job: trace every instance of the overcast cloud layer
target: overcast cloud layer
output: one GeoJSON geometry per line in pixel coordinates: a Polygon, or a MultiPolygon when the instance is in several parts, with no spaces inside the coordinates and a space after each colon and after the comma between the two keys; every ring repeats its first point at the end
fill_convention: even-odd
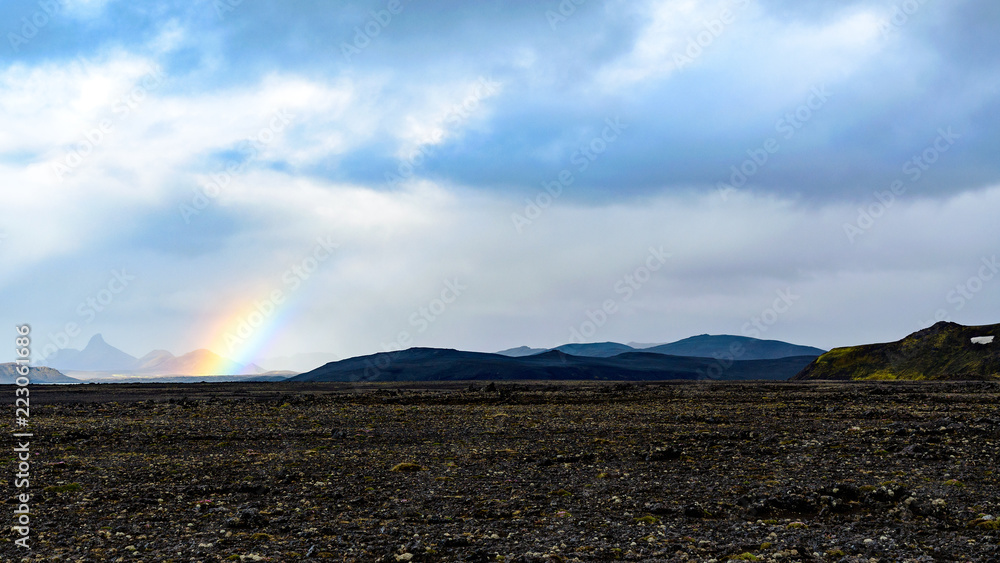
{"type": "Polygon", "coordinates": [[[47,0],[5,2],[0,9],[0,173],[4,211],[0,222],[0,318],[5,326],[31,322],[38,343],[81,348],[95,332],[132,355],[162,347],[178,354],[203,347],[240,360],[323,350],[344,357],[415,345],[493,351],[517,345],[554,346],[571,340],[665,342],[700,333],[741,334],[824,347],[893,340],[942,318],[968,324],[1000,323],[1000,220],[1000,5],[993,1],[869,0],[816,4],[775,0],[392,2],[47,0]]]}

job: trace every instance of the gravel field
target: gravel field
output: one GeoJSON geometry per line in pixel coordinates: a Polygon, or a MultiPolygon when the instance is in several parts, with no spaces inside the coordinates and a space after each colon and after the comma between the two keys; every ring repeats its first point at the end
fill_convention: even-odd
{"type": "MultiPolygon", "coordinates": [[[[31,387],[31,552],[16,547],[9,533],[0,544],[3,561],[456,561],[557,562],[584,561],[1000,561],[1000,507],[995,473],[1000,435],[999,384],[989,383],[688,383],[629,384],[533,382],[496,385],[460,383],[399,385],[302,384],[92,385],[31,387]]],[[[10,523],[15,509],[14,454],[7,449],[2,504],[10,523]]],[[[9,435],[16,431],[8,417],[0,428],[9,435]]]]}

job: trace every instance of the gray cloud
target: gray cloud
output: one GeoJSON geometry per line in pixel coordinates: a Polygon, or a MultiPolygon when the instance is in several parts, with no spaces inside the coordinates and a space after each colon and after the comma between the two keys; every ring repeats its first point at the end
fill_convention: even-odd
{"type": "MultiPolygon", "coordinates": [[[[545,14],[559,2],[409,3],[348,59],[342,49],[388,2],[300,2],[244,2],[220,17],[211,2],[107,3],[99,10],[58,15],[0,69],[0,106],[10,120],[8,139],[0,139],[0,173],[9,187],[3,203],[31,213],[8,218],[0,253],[10,266],[0,277],[4,320],[36,323],[47,336],[80,319],[76,306],[99,291],[114,268],[134,267],[141,279],[84,327],[78,346],[96,331],[135,355],[162,346],[179,353],[204,345],[229,355],[221,338],[250,306],[276,288],[290,290],[282,274],[308,254],[317,236],[334,236],[343,244],[335,257],[299,286],[273,326],[283,327],[246,354],[276,355],[323,350],[343,357],[377,350],[407,330],[415,343],[489,350],[522,344],[556,346],[605,299],[622,299],[614,284],[641,264],[650,246],[669,246],[673,257],[594,338],[661,342],[703,332],[739,334],[788,287],[802,298],[762,335],[825,347],[901,336],[943,310],[957,322],[992,322],[998,294],[990,284],[959,309],[947,296],[995,252],[1000,112],[1000,8],[981,2],[924,3],[918,11],[892,23],[892,3],[861,0],[844,3],[752,2],[679,69],[676,62],[729,2],[649,3],[589,2],[553,29],[545,14]],[[133,84],[146,64],[161,67],[169,78],[63,183],[54,182],[47,165],[71,149],[133,84]],[[198,216],[185,223],[178,209],[236,159],[235,146],[261,131],[282,107],[296,115],[198,216]],[[456,277],[470,289],[424,330],[410,318],[456,277]],[[564,170],[574,179],[519,234],[511,214],[526,215],[564,170]],[[454,111],[480,78],[499,85],[456,118],[454,111]],[[385,182],[414,153],[422,158],[399,183],[385,182]],[[887,204],[873,194],[888,191],[896,180],[905,188],[887,204]],[[735,169],[744,169],[745,184],[725,193],[735,169]],[[620,120],[625,128],[603,138],[608,121],[620,120]],[[959,136],[943,145],[937,137],[949,128],[959,136]]],[[[2,21],[17,22],[37,8],[4,5],[2,21]]]]}

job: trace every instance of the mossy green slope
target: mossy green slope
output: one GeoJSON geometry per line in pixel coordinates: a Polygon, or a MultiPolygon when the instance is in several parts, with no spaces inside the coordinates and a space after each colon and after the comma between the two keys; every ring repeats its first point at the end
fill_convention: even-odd
{"type": "Polygon", "coordinates": [[[929,328],[916,332],[897,342],[837,348],[820,356],[791,379],[796,380],[1000,380],[1000,325],[966,326],[948,322],[939,322],[929,328]],[[991,344],[972,343],[972,337],[995,336],[991,344]]]}

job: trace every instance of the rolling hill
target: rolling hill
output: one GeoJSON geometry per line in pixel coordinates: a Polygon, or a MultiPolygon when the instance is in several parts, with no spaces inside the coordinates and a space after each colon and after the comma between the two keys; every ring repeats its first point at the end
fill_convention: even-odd
{"type": "Polygon", "coordinates": [[[704,379],[743,380],[755,379],[786,380],[812,361],[814,356],[795,357],[772,360],[735,361],[725,367],[719,361],[708,358],[684,357],[642,352],[628,352],[608,358],[575,356],[556,350],[530,356],[512,357],[504,355],[431,348],[412,348],[407,350],[363,356],[330,363],[312,371],[293,377],[289,381],[334,381],[349,382],[372,381],[513,380],[604,380],[619,381],[700,380],[704,379]]]}
{"type": "MultiPolygon", "coordinates": [[[[48,367],[29,367],[29,373],[28,377],[31,384],[60,384],[81,383],[79,380],[68,377],[56,370],[48,367]]],[[[0,384],[14,384],[19,376],[16,371],[18,364],[13,362],[0,364],[0,384]]]]}
{"type": "Polygon", "coordinates": [[[788,357],[805,356],[817,357],[826,352],[819,348],[797,345],[775,340],[763,340],[744,336],[704,334],[665,344],[622,344],[614,342],[565,344],[551,349],[532,348],[525,346],[496,352],[504,356],[519,357],[532,355],[552,350],[558,350],[571,355],[591,357],[611,357],[628,352],[641,352],[680,356],[708,358],[722,358],[742,360],[776,359],[788,357]]]}
{"type": "Polygon", "coordinates": [[[601,343],[581,343],[565,344],[552,349],[569,355],[586,357],[609,358],[623,353],[637,351],[629,345],[612,342],[603,342],[601,343]]]}
{"type": "Polygon", "coordinates": [[[948,322],[939,322],[928,328],[914,333],[896,342],[836,348],[820,356],[792,379],[799,380],[1000,380],[1000,325],[966,326],[948,322]]]}
{"type": "Polygon", "coordinates": [[[200,349],[177,357],[165,350],[155,350],[138,359],[107,343],[100,334],[95,334],[83,350],[61,349],[42,361],[49,367],[67,373],[89,379],[98,379],[111,376],[182,376],[263,375],[266,371],[253,364],[240,364],[222,357],[206,349],[200,349]]]}
{"type": "MultiPolygon", "coordinates": [[[[177,357],[165,351],[155,351],[150,354],[156,354],[155,361],[149,360],[143,365],[131,371],[138,375],[247,375],[258,374],[264,371],[252,364],[245,366],[224,358],[206,349],[199,349],[177,357]],[[213,366],[218,373],[212,374],[205,373],[205,366],[213,366]]],[[[148,354],[145,358],[150,358],[148,354]]]]}
{"type": "Polygon", "coordinates": [[[818,356],[826,352],[821,349],[808,346],[802,346],[774,340],[763,340],[744,336],[704,334],[687,338],[676,342],[644,348],[643,352],[652,352],[680,356],[713,357],[720,354],[746,360],[769,359],[798,356],[818,356]]]}
{"type": "Polygon", "coordinates": [[[45,359],[46,366],[63,371],[113,371],[134,369],[138,359],[108,344],[103,338],[101,334],[95,334],[83,350],[79,350],[68,348],[61,349],[45,359]]]}
{"type": "Polygon", "coordinates": [[[495,353],[502,355],[513,357],[520,357],[527,356],[549,351],[549,349],[541,348],[533,348],[526,346],[519,346],[519,347],[503,350],[495,353]]]}

